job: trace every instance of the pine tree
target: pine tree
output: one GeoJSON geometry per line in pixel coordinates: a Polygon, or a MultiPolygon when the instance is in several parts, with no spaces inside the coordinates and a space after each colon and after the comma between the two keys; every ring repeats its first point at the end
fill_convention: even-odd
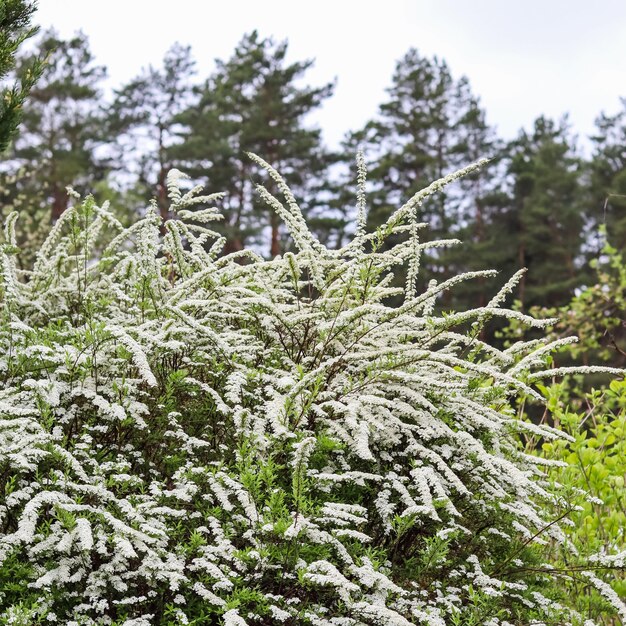
{"type": "Polygon", "coordinates": [[[283,250],[278,218],[259,202],[255,194],[255,183],[267,179],[244,153],[250,151],[265,155],[269,161],[282,171],[299,194],[305,211],[313,202],[315,187],[310,181],[318,179],[327,166],[327,158],[321,142],[321,130],[306,127],[303,122],[306,116],[332,94],[333,84],[327,84],[320,87],[300,86],[298,82],[312,65],[312,60],[286,63],[287,41],[276,43],[271,39],[262,39],[255,31],[243,37],[229,61],[217,61],[217,70],[198,91],[199,101],[176,117],[186,128],[182,144],[173,148],[172,153],[180,164],[194,179],[207,180],[210,188],[232,190],[227,198],[223,231],[228,240],[227,251],[241,250],[246,243],[262,244],[261,232],[269,229],[271,241],[269,252],[273,257],[283,250]],[[308,182],[303,176],[304,171],[310,172],[308,182]]]}
{"type": "Polygon", "coordinates": [[[363,131],[353,131],[346,134],[338,150],[329,155],[332,175],[326,182],[324,188],[327,193],[326,202],[318,204],[315,210],[309,212],[307,220],[311,229],[322,243],[328,247],[341,248],[347,239],[355,233],[357,224],[357,208],[354,201],[355,195],[355,182],[358,177],[358,173],[355,156],[362,148],[365,142],[365,136],[363,131]]]}
{"type": "MultiPolygon", "coordinates": [[[[422,56],[416,49],[411,49],[396,65],[387,101],[380,106],[378,117],[367,124],[359,134],[368,154],[373,188],[368,216],[368,227],[374,228],[385,222],[393,207],[410,198],[430,180],[438,178],[466,163],[484,156],[492,156],[496,148],[493,133],[486,123],[484,113],[466,78],[454,79],[445,61],[422,56]]],[[[439,193],[416,208],[416,221],[426,223],[429,240],[446,239],[460,236],[468,239],[464,247],[452,252],[442,247],[430,252],[429,259],[423,259],[422,288],[432,279],[444,280],[457,271],[464,271],[473,263],[472,247],[485,238],[484,216],[480,199],[487,189],[483,182],[491,173],[486,169],[465,182],[465,188],[439,193]]],[[[467,292],[459,292],[458,298],[469,306],[485,299],[467,292]]],[[[451,306],[453,296],[449,294],[444,297],[444,305],[451,306]]]]}
{"type": "MultiPolygon", "coordinates": [[[[448,135],[450,124],[449,107],[454,85],[447,64],[436,57],[432,59],[422,57],[416,49],[411,49],[397,64],[392,79],[392,85],[388,90],[388,100],[380,106],[378,119],[368,124],[364,133],[369,144],[378,146],[379,153],[371,170],[371,177],[379,185],[378,202],[375,197],[367,220],[373,226],[380,224],[399,201],[410,197],[428,181],[438,177],[446,169],[449,154],[448,135]]],[[[445,231],[449,221],[443,209],[445,197],[441,194],[436,201],[422,207],[420,218],[428,222],[432,229],[438,232],[445,231]]]]}
{"type": "MultiPolygon", "coordinates": [[[[588,205],[590,232],[596,233],[600,225],[605,225],[608,242],[620,251],[626,247],[626,98],[622,98],[622,111],[612,116],[603,113],[596,119],[596,134],[591,138],[594,145],[594,151],[590,165],[590,180],[588,205]]],[[[601,238],[595,237],[590,241],[591,254],[595,256],[600,252],[602,245],[601,238]]]]}
{"type": "Polygon", "coordinates": [[[164,219],[167,219],[167,196],[166,179],[167,173],[173,166],[169,149],[175,139],[174,118],[190,104],[192,86],[189,79],[195,72],[195,62],[192,58],[190,46],[174,44],[165,55],[161,68],[150,67],[117,91],[108,115],[109,132],[115,137],[118,151],[127,160],[131,154],[138,169],[135,173],[139,194],[147,200],[156,195],[158,205],[164,219]]]}
{"type": "MultiPolygon", "coordinates": [[[[68,40],[60,39],[53,30],[43,33],[36,52],[19,58],[16,73],[21,76],[28,72],[34,58],[47,54],[47,69],[41,80],[31,90],[28,105],[24,111],[23,122],[11,155],[17,165],[26,165],[29,170],[36,172],[37,185],[44,189],[46,202],[51,209],[51,220],[56,221],[68,205],[66,186],[71,185],[82,192],[92,191],[95,181],[103,178],[107,167],[106,159],[96,154],[97,149],[105,143],[100,85],[106,74],[105,68],[95,64],[86,36],[80,32],[68,40]]],[[[25,194],[29,189],[22,189],[25,194]]]]}
{"type": "Polygon", "coordinates": [[[511,147],[511,157],[508,164],[508,174],[511,180],[511,203],[508,215],[501,216],[508,224],[509,262],[517,256],[516,267],[526,267],[528,271],[519,286],[518,297],[524,306],[557,306],[567,303],[572,296],[575,288],[583,282],[586,270],[582,263],[584,214],[581,174],[582,164],[565,118],[557,122],[542,116],[535,121],[532,133],[522,132],[511,147]]]}
{"type": "MultiPolygon", "coordinates": [[[[503,169],[500,162],[503,148],[502,142],[497,136],[494,129],[487,123],[486,114],[477,97],[473,94],[468,80],[463,77],[456,84],[455,99],[456,103],[450,131],[454,138],[455,154],[461,155],[465,162],[475,162],[487,155],[491,160],[484,167],[461,180],[458,194],[448,209],[454,217],[453,233],[461,240],[461,245],[446,250],[444,260],[452,273],[483,270],[495,266],[506,275],[513,274],[514,268],[503,267],[499,252],[502,247],[499,238],[494,249],[495,223],[498,219],[503,195],[501,191],[503,169]]],[[[459,286],[453,298],[454,308],[472,308],[486,305],[498,282],[485,277],[459,286]]]]}
{"type": "MultiPolygon", "coordinates": [[[[31,25],[32,16],[36,8],[36,3],[23,0],[1,0],[0,5],[0,80],[5,79],[14,67],[16,54],[20,45],[37,32],[38,28],[31,25]]],[[[24,69],[19,80],[10,87],[5,87],[0,94],[0,153],[5,151],[14,135],[21,120],[23,105],[30,91],[43,72],[45,59],[41,57],[33,57],[29,67],[24,69]]]]}

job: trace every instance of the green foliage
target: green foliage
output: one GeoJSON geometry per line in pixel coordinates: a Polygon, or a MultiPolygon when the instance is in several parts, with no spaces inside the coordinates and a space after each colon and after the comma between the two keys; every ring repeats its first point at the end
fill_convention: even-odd
{"type": "MultiPolygon", "coordinates": [[[[14,66],[17,50],[25,40],[31,37],[37,32],[37,28],[31,25],[32,16],[36,8],[36,3],[23,0],[1,0],[0,5],[0,80],[5,79],[14,66]]],[[[0,152],[4,152],[7,148],[15,133],[22,118],[23,112],[23,106],[31,90],[43,72],[46,58],[42,55],[32,58],[30,64],[21,71],[20,80],[11,87],[2,89],[0,96],[0,152]]]]}
{"type": "MultiPolygon", "coordinates": [[[[618,615],[601,595],[593,593],[590,581],[581,576],[582,572],[592,570],[599,579],[610,582],[620,598],[626,597],[626,579],[623,568],[623,557],[626,553],[626,488],[626,381],[619,379],[608,381],[606,377],[587,375],[568,378],[565,382],[541,388],[546,398],[548,412],[544,413],[543,420],[561,429],[570,436],[570,440],[548,442],[538,438],[530,438],[527,443],[528,452],[541,455],[545,460],[559,462],[563,466],[550,469],[549,478],[571,508],[566,533],[577,554],[575,561],[557,545],[552,545],[548,558],[554,567],[571,573],[559,579],[564,596],[577,599],[579,611],[600,620],[601,624],[612,625],[621,623],[625,615],[618,615]],[[623,556],[603,562],[596,559],[599,554],[623,556]],[[603,385],[594,390],[591,385],[603,385]]],[[[603,362],[624,368],[623,321],[626,317],[626,268],[621,254],[609,244],[605,244],[601,257],[592,263],[597,271],[597,282],[579,293],[569,305],[558,309],[535,309],[532,313],[546,317],[560,316],[552,331],[554,338],[576,333],[580,340],[565,347],[564,354],[558,356],[559,362],[603,362]]],[[[521,327],[512,327],[509,331],[520,336],[521,327]]]]}
{"type": "Polygon", "coordinates": [[[596,576],[609,583],[621,599],[626,597],[626,577],[623,566],[623,560],[626,553],[626,491],[624,484],[626,473],[626,381],[614,380],[608,389],[589,392],[575,410],[567,404],[575,395],[567,384],[559,384],[545,389],[553,423],[570,436],[570,441],[543,442],[531,441],[528,446],[530,450],[535,450],[547,460],[561,462],[564,466],[551,469],[548,476],[561,492],[571,511],[566,531],[578,557],[574,558],[557,546],[553,546],[549,558],[554,567],[570,574],[559,579],[564,595],[576,599],[580,613],[593,616],[603,624],[619,624],[618,613],[600,596],[591,592],[593,585],[575,572],[594,571],[596,576]],[[596,560],[599,554],[623,555],[617,559],[602,561],[596,560]]]}
{"type": "MultiPolygon", "coordinates": [[[[560,338],[572,335],[579,339],[569,345],[558,357],[559,363],[567,364],[572,362],[585,364],[600,363],[621,367],[626,365],[625,323],[626,319],[626,267],[623,254],[605,240],[604,245],[596,259],[592,260],[590,264],[596,275],[595,281],[583,289],[567,304],[560,307],[531,307],[530,314],[543,318],[552,318],[555,322],[550,330],[553,337],[560,338]]],[[[516,339],[528,337],[522,325],[513,320],[500,336],[510,343],[516,339]]],[[[605,378],[599,377],[586,377],[586,390],[592,384],[600,385],[609,381],[605,378]]],[[[604,229],[600,229],[600,235],[604,237],[604,229]]],[[[516,307],[521,308],[519,301],[516,307]]]]}
{"type": "Polygon", "coordinates": [[[596,270],[597,276],[595,283],[585,289],[575,297],[567,308],[563,308],[559,313],[562,320],[559,325],[558,332],[568,331],[573,332],[579,337],[579,343],[572,346],[570,352],[574,358],[585,361],[603,362],[624,367],[626,362],[626,265],[622,252],[606,242],[599,257],[591,262],[591,266],[596,270]]]}

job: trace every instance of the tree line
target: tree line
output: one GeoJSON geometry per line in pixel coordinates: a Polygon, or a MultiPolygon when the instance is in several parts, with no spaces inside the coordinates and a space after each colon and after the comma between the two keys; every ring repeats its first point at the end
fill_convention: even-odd
{"type": "MultiPolygon", "coordinates": [[[[24,83],[44,57],[47,65],[21,108],[21,126],[4,160],[0,185],[3,212],[21,208],[31,239],[54,223],[70,201],[66,186],[139,213],[152,200],[164,216],[167,211],[166,174],[175,166],[210,191],[225,191],[221,229],[228,253],[252,246],[269,257],[284,253],[291,246],[275,214],[262,204],[254,190],[259,182],[273,191],[272,180],[246,156],[249,151],[260,155],[285,175],[317,237],[327,245],[341,247],[355,227],[356,151],[363,149],[369,170],[368,229],[380,228],[393,210],[430,182],[484,156],[491,159],[481,171],[419,206],[417,221],[426,223],[423,239],[461,239],[463,245],[435,247],[421,262],[422,287],[469,270],[499,269],[504,280],[522,266],[529,269],[514,293],[523,307],[565,305],[578,288],[594,280],[589,263],[600,255],[605,237],[619,249],[626,241],[626,99],[619,114],[598,116],[589,159],[582,155],[566,116],[558,120],[539,115],[530,130],[521,130],[514,140],[505,142],[487,122],[485,112],[467,77],[455,77],[445,61],[410,49],[396,64],[386,96],[375,117],[361,128],[348,132],[338,150],[325,147],[320,129],[310,126],[307,116],[332,96],[336,84],[308,85],[305,78],[313,60],[288,61],[288,44],[252,32],[242,37],[229,59],[217,60],[210,76],[198,78],[191,47],[174,44],[157,67],[149,67],[104,98],[105,68],[94,58],[84,33],[63,40],[53,31],[42,32],[35,49],[17,56],[14,75],[24,83]]],[[[440,302],[443,309],[486,305],[497,283],[486,279],[468,284],[440,302]]]]}

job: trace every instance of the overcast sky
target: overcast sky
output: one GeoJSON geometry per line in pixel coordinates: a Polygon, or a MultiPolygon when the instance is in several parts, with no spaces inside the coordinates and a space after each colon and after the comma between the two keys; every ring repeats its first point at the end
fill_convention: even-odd
{"type": "Polygon", "coordinates": [[[312,119],[323,129],[326,142],[334,147],[347,130],[358,128],[375,113],[384,96],[396,61],[411,47],[446,60],[455,76],[467,75],[487,112],[488,119],[505,139],[514,136],[521,127],[529,127],[536,116],[542,113],[557,117],[568,111],[574,131],[582,138],[592,132],[594,119],[601,110],[611,114],[620,109],[619,96],[626,96],[626,0],[384,0],[380,1],[324,0],[224,0],[215,3],[208,0],[39,0],[36,21],[43,27],[53,26],[65,37],[80,29],[88,36],[96,59],[108,68],[110,85],[117,86],[150,64],[158,66],[166,50],[176,41],[192,46],[201,77],[212,71],[214,58],[228,58],[243,34],[257,28],[261,35],[288,40],[291,60],[314,58],[317,62],[308,75],[310,84],[321,84],[337,77],[336,93],[312,119]]]}

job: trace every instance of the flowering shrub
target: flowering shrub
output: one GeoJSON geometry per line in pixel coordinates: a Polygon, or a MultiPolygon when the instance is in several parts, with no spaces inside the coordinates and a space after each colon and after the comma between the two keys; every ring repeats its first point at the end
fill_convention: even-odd
{"type": "Polygon", "coordinates": [[[530,424],[512,408],[521,396],[541,397],[531,384],[555,373],[545,367],[547,355],[562,343],[520,342],[503,351],[479,341],[481,327],[492,317],[514,318],[537,328],[549,324],[499,307],[519,276],[513,277],[485,308],[443,315],[433,312],[437,296],[461,281],[492,274],[484,271],[458,276],[418,294],[415,288],[420,256],[426,249],[454,242],[419,243],[416,214],[421,201],[476,166],[444,178],[414,196],[374,233],[365,233],[365,167],[359,157],[358,223],[354,239],[341,250],[328,250],[313,237],[284,181],[270,166],[253,156],[268,171],[283,200],[259,186],[258,192],[282,218],[297,251],[268,261],[247,250],[219,257],[224,241],[209,228],[218,210],[205,207],[219,198],[181,191],[176,169],[168,177],[172,219],[163,224],[155,207],[128,229],[90,198],[77,202],[60,217],[28,272],[16,269],[15,213],[7,219],[1,253],[0,406],[0,624],[225,624],[310,624],[316,626],[582,623],[582,618],[551,594],[549,571],[542,564],[542,544],[565,536],[549,512],[565,504],[547,487],[542,460],[524,452],[518,433],[532,433],[550,442],[561,435],[551,427],[530,424]],[[406,287],[391,288],[394,268],[408,264],[406,287]],[[385,304],[387,298],[402,295],[403,303],[395,309],[385,304]],[[382,245],[391,234],[403,234],[390,249],[382,245]]]}

